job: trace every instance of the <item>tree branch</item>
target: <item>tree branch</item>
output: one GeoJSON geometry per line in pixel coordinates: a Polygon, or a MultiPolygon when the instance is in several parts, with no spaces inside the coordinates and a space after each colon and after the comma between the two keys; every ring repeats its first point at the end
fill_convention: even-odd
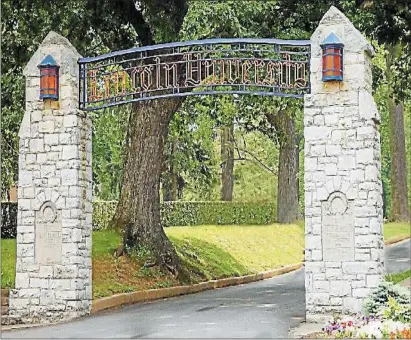
{"type": "Polygon", "coordinates": [[[140,41],[141,45],[145,46],[154,44],[154,40],[150,28],[148,24],[144,18],[141,10],[137,10],[135,0],[122,0],[123,8],[123,13],[128,22],[132,25],[136,32],[140,41]]]}
{"type": "Polygon", "coordinates": [[[252,153],[249,151],[245,149],[239,148],[236,146],[237,151],[240,156],[240,151],[240,150],[245,153],[251,156],[252,158],[253,159],[246,158],[241,156],[237,159],[234,160],[240,160],[251,161],[259,165],[266,170],[274,174],[278,174],[275,171],[266,165],[257,157],[252,153]]]}

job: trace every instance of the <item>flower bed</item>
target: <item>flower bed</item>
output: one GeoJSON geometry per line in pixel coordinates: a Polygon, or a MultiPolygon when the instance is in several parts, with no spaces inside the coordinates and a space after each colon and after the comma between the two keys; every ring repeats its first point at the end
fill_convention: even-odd
{"type": "Polygon", "coordinates": [[[410,339],[410,327],[409,323],[398,321],[388,320],[375,316],[371,316],[367,317],[363,316],[356,316],[354,317],[348,317],[330,322],[324,327],[323,337],[328,338],[354,338],[367,339],[365,338],[379,339],[383,338],[388,339],[410,339]]]}
{"type": "Polygon", "coordinates": [[[320,338],[357,338],[364,339],[368,338],[375,339],[411,339],[411,333],[410,327],[411,321],[411,302],[410,291],[406,288],[397,286],[390,282],[383,282],[378,287],[364,303],[364,315],[347,316],[342,318],[336,317],[331,321],[326,324],[321,333],[312,334],[310,337],[314,336],[320,338]]]}

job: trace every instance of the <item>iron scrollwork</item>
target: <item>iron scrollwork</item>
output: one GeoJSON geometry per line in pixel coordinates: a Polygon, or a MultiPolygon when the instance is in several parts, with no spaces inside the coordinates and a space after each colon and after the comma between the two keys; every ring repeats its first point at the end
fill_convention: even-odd
{"type": "Polygon", "coordinates": [[[300,97],[309,92],[309,73],[310,41],[303,41],[268,39],[211,39],[195,41],[166,44],[135,48],[94,57],[80,59],[80,90],[79,100],[80,108],[89,111],[137,101],[176,96],[230,93],[300,97]]]}

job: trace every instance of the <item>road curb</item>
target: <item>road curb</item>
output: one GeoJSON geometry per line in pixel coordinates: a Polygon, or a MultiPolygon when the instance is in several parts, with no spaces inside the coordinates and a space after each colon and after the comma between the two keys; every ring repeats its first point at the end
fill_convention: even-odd
{"type": "Polygon", "coordinates": [[[123,305],[149,301],[196,293],[202,291],[220,288],[248,283],[255,282],[294,271],[302,267],[304,263],[297,263],[280,268],[255,274],[238,277],[213,280],[192,285],[184,286],[179,286],[167,288],[155,289],[118,294],[108,297],[101,298],[93,301],[91,314],[104,310],[121,306],[123,305]]]}
{"type": "Polygon", "coordinates": [[[399,236],[391,239],[385,242],[385,245],[390,245],[398,243],[408,239],[410,239],[410,235],[401,235],[403,236],[399,236]]]}

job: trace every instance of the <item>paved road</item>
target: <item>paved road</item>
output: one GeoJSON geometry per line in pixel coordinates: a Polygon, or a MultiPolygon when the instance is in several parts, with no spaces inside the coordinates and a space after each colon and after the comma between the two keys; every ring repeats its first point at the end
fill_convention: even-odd
{"type": "Polygon", "coordinates": [[[411,240],[409,239],[399,243],[395,245],[389,246],[385,248],[385,262],[386,269],[388,273],[394,273],[403,271],[411,269],[411,240]]]}
{"type": "MultiPolygon", "coordinates": [[[[271,279],[245,285],[215,290],[149,303],[126,306],[114,311],[103,312],[71,322],[58,325],[2,333],[3,338],[127,338],[131,339],[142,338],[270,338],[288,337],[289,328],[297,326],[304,318],[305,299],[304,292],[304,268],[295,272],[271,279]]],[[[410,241],[388,247],[386,251],[387,267],[388,272],[397,272],[411,268],[410,255],[410,241]]]]}

